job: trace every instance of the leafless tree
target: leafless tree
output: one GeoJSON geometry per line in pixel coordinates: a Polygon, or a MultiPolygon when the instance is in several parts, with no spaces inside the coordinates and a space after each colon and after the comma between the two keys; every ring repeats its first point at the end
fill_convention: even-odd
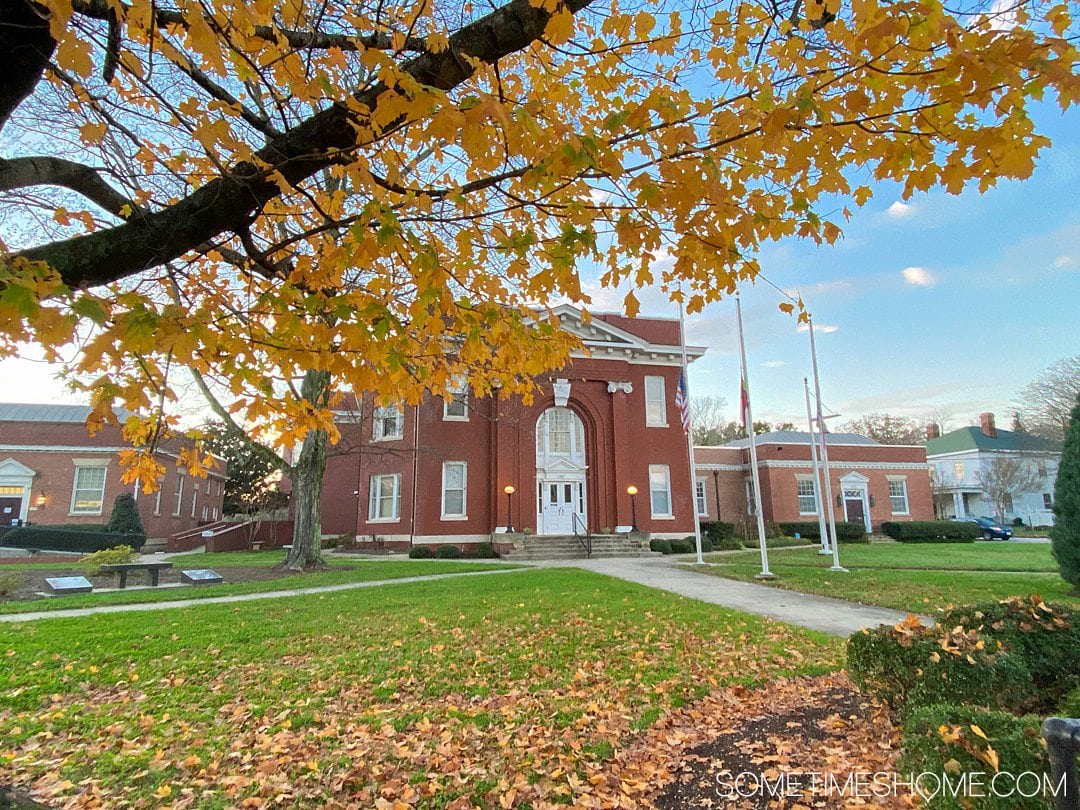
{"type": "Polygon", "coordinates": [[[913,445],[925,443],[925,431],[921,424],[914,419],[881,413],[872,413],[846,423],[842,426],[842,430],[867,436],[883,444],[892,445],[913,445]]]}
{"type": "Polygon", "coordinates": [[[1060,359],[1038,374],[1018,395],[1018,406],[1028,431],[1034,435],[1060,442],[1064,440],[1070,414],[1080,393],[1080,354],[1060,359]]]}
{"type": "Polygon", "coordinates": [[[937,406],[926,414],[923,421],[926,423],[932,423],[937,425],[942,435],[952,430],[956,421],[955,412],[946,406],[937,406]]]}
{"type": "Polygon", "coordinates": [[[720,435],[725,422],[725,411],[728,403],[724,397],[716,395],[693,396],[691,402],[692,432],[693,440],[695,445],[712,445],[719,444],[720,435]]]}
{"type": "Polygon", "coordinates": [[[997,457],[984,461],[976,473],[975,478],[977,483],[990,499],[994,506],[998,519],[1004,522],[1006,512],[1012,505],[1014,497],[1022,493],[1038,489],[1041,481],[1036,465],[1025,457],[997,457]]]}

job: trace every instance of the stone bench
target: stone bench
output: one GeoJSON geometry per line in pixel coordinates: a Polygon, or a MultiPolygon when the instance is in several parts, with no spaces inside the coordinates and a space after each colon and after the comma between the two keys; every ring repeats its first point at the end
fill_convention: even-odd
{"type": "Polygon", "coordinates": [[[151,562],[147,563],[129,563],[107,564],[101,566],[101,572],[120,573],[119,588],[124,589],[127,585],[127,574],[132,571],[144,570],[149,572],[152,586],[159,586],[160,571],[173,568],[172,562],[151,562]]]}

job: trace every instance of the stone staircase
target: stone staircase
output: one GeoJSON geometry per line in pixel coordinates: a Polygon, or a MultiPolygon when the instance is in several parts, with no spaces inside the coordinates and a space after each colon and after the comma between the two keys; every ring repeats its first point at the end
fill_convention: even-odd
{"type": "MultiPolygon", "coordinates": [[[[586,559],[587,555],[580,541],[573,535],[546,535],[542,536],[520,535],[516,541],[514,549],[501,555],[504,560],[524,562],[545,560],[586,559]]],[[[656,552],[649,551],[649,536],[640,532],[633,534],[592,535],[592,558],[631,557],[642,557],[663,556],[656,552]]]]}

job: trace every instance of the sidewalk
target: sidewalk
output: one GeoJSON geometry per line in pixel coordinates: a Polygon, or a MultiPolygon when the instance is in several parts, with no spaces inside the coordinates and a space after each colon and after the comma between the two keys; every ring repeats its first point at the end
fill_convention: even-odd
{"type": "MultiPolygon", "coordinates": [[[[550,567],[570,565],[713,604],[834,635],[848,636],[864,628],[895,624],[905,618],[905,613],[885,608],[861,605],[847,601],[800,593],[772,586],[748,583],[698,573],[674,567],[681,561],[667,558],[609,558],[590,560],[552,562],[540,565],[550,567]]],[[[925,623],[933,623],[928,618],[922,617],[925,623]]]]}

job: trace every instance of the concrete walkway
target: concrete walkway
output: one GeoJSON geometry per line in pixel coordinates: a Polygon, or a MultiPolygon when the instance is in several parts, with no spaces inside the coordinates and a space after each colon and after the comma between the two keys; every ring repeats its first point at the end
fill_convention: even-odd
{"type": "MultiPolygon", "coordinates": [[[[796,592],[772,586],[741,582],[678,568],[678,564],[688,561],[666,558],[615,558],[545,563],[543,567],[568,566],[577,567],[706,602],[834,635],[848,636],[864,628],[895,624],[905,618],[906,613],[879,607],[865,606],[846,601],[796,592]]],[[[932,620],[922,617],[928,625],[932,620]]]]}
{"type": "Polygon", "coordinates": [[[224,604],[305,595],[329,593],[381,586],[432,581],[461,577],[484,576],[513,573],[530,569],[524,568],[452,573],[369,581],[264,592],[189,599],[125,604],[105,605],[83,608],[63,609],[11,614],[0,614],[0,623],[16,623],[56,618],[83,617],[98,614],[149,611],[191,607],[209,604],[224,604]]]}

